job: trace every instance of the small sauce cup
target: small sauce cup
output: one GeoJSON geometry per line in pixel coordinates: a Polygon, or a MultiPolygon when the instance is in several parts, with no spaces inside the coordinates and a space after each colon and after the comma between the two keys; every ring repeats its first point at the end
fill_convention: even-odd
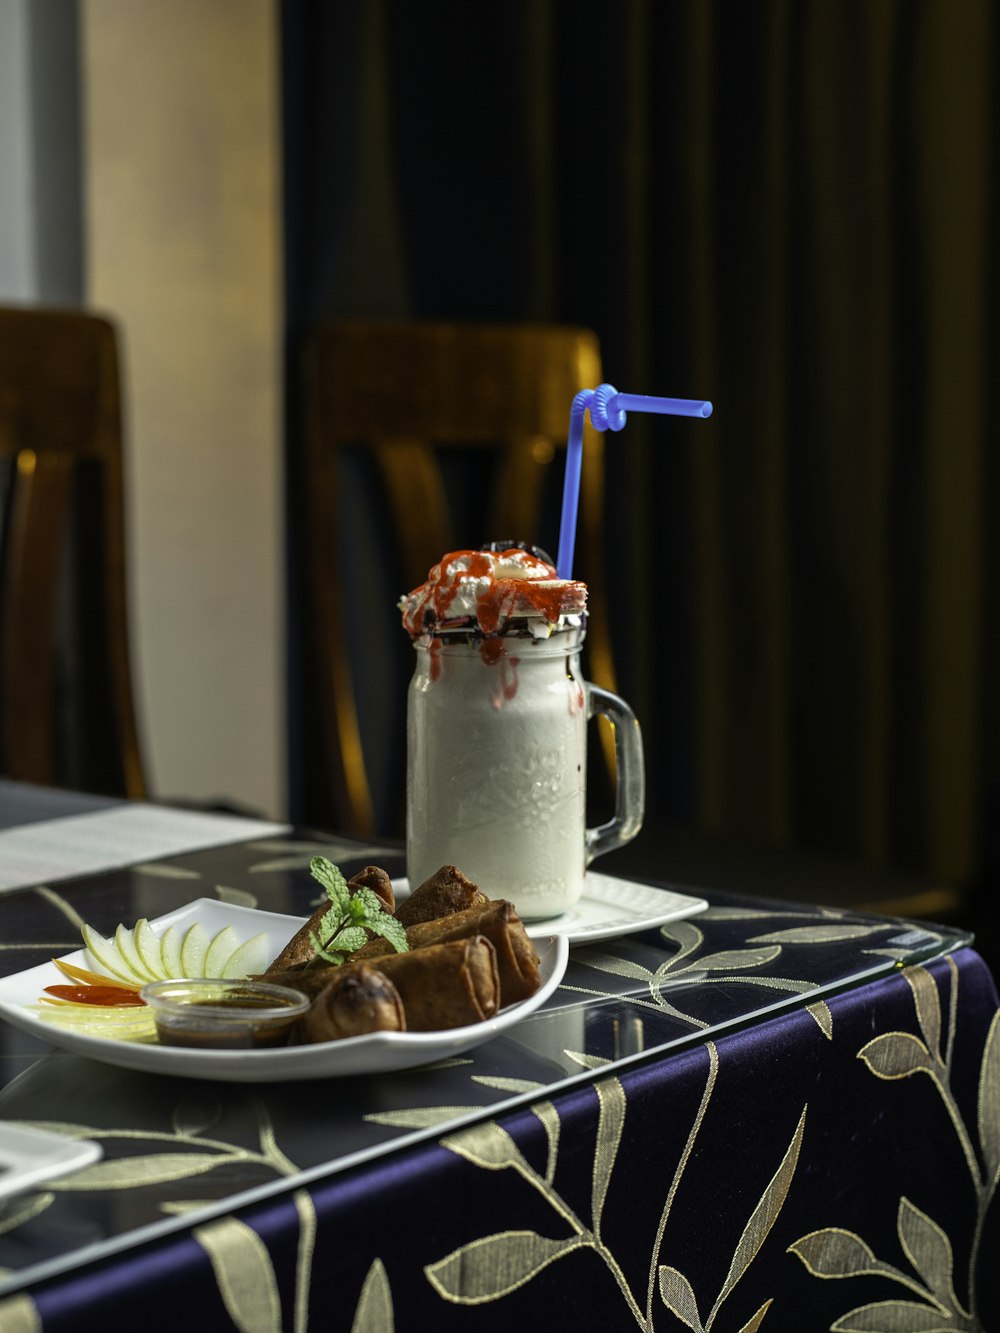
{"type": "Polygon", "coordinates": [[[291,988],[254,980],[195,979],[154,981],[142,987],[140,995],[152,1011],[160,1044],[213,1050],[226,1049],[261,1049],[285,1044],[298,1018],[309,1009],[310,1000],[304,993],[291,988]]]}

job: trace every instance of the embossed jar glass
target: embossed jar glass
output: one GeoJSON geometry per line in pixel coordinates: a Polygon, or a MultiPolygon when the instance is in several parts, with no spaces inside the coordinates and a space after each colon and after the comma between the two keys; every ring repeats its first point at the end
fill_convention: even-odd
{"type": "Polygon", "coordinates": [[[641,828],[644,810],[644,766],[641,733],[633,712],[621,698],[582,679],[579,657],[585,630],[571,627],[538,639],[529,633],[488,638],[458,632],[415,641],[417,661],[409,689],[407,723],[407,872],[414,887],[447,863],[457,866],[490,897],[510,899],[525,920],[557,915],[571,908],[582,895],[586,867],[598,856],[628,842],[641,828]],[[617,767],[615,813],[609,823],[586,828],[587,722],[601,713],[614,725],[617,767]]]}

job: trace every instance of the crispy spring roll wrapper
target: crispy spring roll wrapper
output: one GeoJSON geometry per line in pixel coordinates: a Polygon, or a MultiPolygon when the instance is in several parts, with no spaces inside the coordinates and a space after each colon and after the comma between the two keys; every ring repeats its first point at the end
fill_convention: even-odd
{"type": "Polygon", "coordinates": [[[270,970],[260,975],[258,979],[265,979],[270,983],[287,986],[299,990],[312,1000],[338,975],[345,971],[345,967],[327,963],[321,960],[308,960],[285,968],[270,970]]]}
{"type": "MultiPolygon", "coordinates": [[[[418,923],[407,928],[406,935],[410,950],[418,950],[433,944],[480,934],[490,939],[496,949],[502,1006],[523,1000],[534,994],[541,984],[540,961],[536,950],[513,904],[506,900],[491,900],[483,907],[472,907],[443,918],[418,923]]],[[[384,939],[375,938],[355,953],[354,958],[360,960],[378,960],[393,949],[384,939]]]]}
{"type": "MultiPolygon", "coordinates": [[[[384,955],[372,964],[393,983],[402,999],[408,1031],[436,1031],[473,1024],[493,1016],[500,1006],[500,988],[495,947],[484,935],[427,946],[418,950],[384,955]]],[[[348,973],[367,964],[350,962],[338,970],[348,973]]]]}
{"type": "Polygon", "coordinates": [[[298,1035],[301,1042],[312,1043],[335,1040],[382,1031],[406,1031],[406,1020],[402,1000],[394,984],[383,973],[365,965],[357,965],[349,969],[337,968],[328,969],[336,974],[324,985],[299,1023],[298,1035]]]}
{"type": "Polygon", "coordinates": [[[348,884],[352,890],[362,887],[366,887],[376,894],[381,901],[384,911],[390,914],[395,912],[395,896],[391,880],[385,869],[375,866],[367,866],[349,879],[348,884]]]}
{"type": "Polygon", "coordinates": [[[432,876],[416,888],[395,910],[395,917],[406,927],[422,922],[449,915],[476,905],[484,905],[488,900],[486,895],[454,865],[444,865],[432,876]]]}
{"type": "MultiPolygon", "coordinates": [[[[332,903],[325,899],[316,909],[305,923],[292,937],[262,975],[266,977],[311,960],[314,956],[310,933],[318,930],[319,925],[332,903]]],[[[368,866],[346,881],[352,891],[360,887],[368,887],[380,898],[385,912],[392,913],[395,907],[394,891],[389,876],[384,869],[374,866],[368,866]]]]}

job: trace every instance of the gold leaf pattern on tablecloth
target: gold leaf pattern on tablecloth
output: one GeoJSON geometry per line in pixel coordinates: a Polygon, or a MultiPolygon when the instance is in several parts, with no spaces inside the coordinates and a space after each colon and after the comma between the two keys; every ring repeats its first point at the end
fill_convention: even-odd
{"type": "Polygon", "coordinates": [[[593,1231],[598,1238],[601,1232],[601,1217],[623,1133],[626,1110],[626,1100],[623,1087],[617,1079],[600,1081],[595,1087],[600,1105],[597,1139],[593,1166],[591,1207],[593,1231]]]}
{"type": "Polygon", "coordinates": [[[426,1268],[425,1272],[430,1283],[442,1298],[459,1305],[477,1305],[497,1300],[521,1287],[558,1259],[583,1247],[587,1242],[577,1235],[558,1240],[544,1237],[535,1232],[522,1230],[499,1233],[472,1242],[426,1268]]]}
{"type": "MultiPolygon", "coordinates": [[[[661,926],[659,934],[679,945],[676,953],[653,969],[632,958],[594,947],[577,950],[574,955],[575,962],[598,971],[644,983],[648,996],[630,995],[622,998],[635,1007],[656,1009],[697,1030],[711,1027],[710,1021],[683,1010],[675,1003],[677,993],[696,983],[700,986],[738,982],[769,989],[803,994],[815,989],[814,982],[792,978],[772,976],[758,971],[780,958],[782,951],[781,945],[723,950],[701,956],[696,953],[704,941],[703,931],[689,919],[661,926]]],[[[564,981],[561,989],[591,996],[602,995],[604,991],[564,981]]],[[[827,1036],[833,1018],[827,1009],[826,1014],[813,1016],[827,1036]]]]}
{"type": "Polygon", "coordinates": [[[388,1128],[409,1129],[428,1129],[481,1112],[483,1108],[477,1105],[446,1105],[402,1108],[385,1112],[366,1113],[362,1118],[366,1123],[380,1125],[388,1128]]]}
{"type": "Polygon", "coordinates": [[[166,862],[153,862],[134,865],[130,869],[147,877],[163,879],[180,880],[201,879],[201,872],[192,868],[176,866],[166,862]]]}
{"type": "Polygon", "coordinates": [[[979,1084],[977,1112],[978,1127],[987,1180],[992,1179],[994,1186],[1000,1185],[1000,1010],[992,1021],[986,1042],[979,1084]]]}
{"type": "Polygon", "coordinates": [[[37,941],[8,943],[0,942],[0,952],[32,952],[43,951],[58,954],[66,953],[79,947],[79,941],[37,941]]]}
{"type": "Polygon", "coordinates": [[[546,1168],[544,1178],[546,1185],[552,1186],[556,1170],[561,1132],[561,1121],[557,1110],[551,1101],[543,1101],[532,1108],[541,1123],[546,1134],[547,1144],[546,1168]]]}
{"type": "Polygon", "coordinates": [[[56,908],[77,930],[81,931],[85,920],[72,904],[60,893],[48,886],[40,886],[35,888],[33,892],[56,908]]]}
{"type": "Polygon", "coordinates": [[[513,1167],[530,1169],[510,1133],[494,1121],[488,1121],[441,1140],[441,1146],[464,1158],[479,1168],[492,1171],[513,1167]]]}
{"type": "Polygon", "coordinates": [[[912,993],[919,1027],[928,1052],[933,1056],[940,1052],[942,1035],[941,1007],[938,990],[930,973],[923,967],[912,967],[904,970],[903,975],[912,993]]]}
{"type": "Polygon", "coordinates": [[[757,908],[740,905],[711,905],[698,915],[700,920],[714,922],[750,921],[767,919],[774,920],[780,919],[813,921],[819,919],[837,921],[852,915],[850,909],[825,906],[811,907],[765,907],[757,908]]]}
{"type": "MultiPolygon", "coordinates": [[[[602,1258],[622,1290],[633,1313],[638,1317],[638,1309],[613,1254],[600,1242],[596,1225],[586,1226],[554,1187],[555,1162],[558,1140],[552,1129],[552,1118],[558,1114],[551,1102],[544,1102],[536,1111],[546,1129],[550,1149],[545,1174],[540,1176],[526,1160],[510,1134],[495,1122],[477,1125],[441,1140],[441,1145],[480,1168],[493,1171],[511,1167],[546,1200],[561,1223],[570,1227],[570,1234],[561,1238],[546,1237],[534,1231],[507,1231],[480,1238],[462,1246],[424,1270],[430,1284],[445,1299],[455,1304],[470,1305],[496,1300],[523,1285],[555,1261],[582,1248],[592,1249],[602,1258]]],[[[611,1079],[598,1095],[602,1106],[603,1135],[599,1126],[592,1191],[592,1204],[603,1208],[606,1185],[616,1159],[623,1126],[625,1096],[618,1079],[611,1079]]]]}
{"type": "Polygon", "coordinates": [[[806,1110],[804,1107],[792,1139],[779,1166],[760,1199],[739,1241],[728,1274],[708,1320],[710,1327],[722,1304],[745,1273],[760,1250],[785,1202],[797,1165],[805,1126],[806,1110]]]}
{"type": "Polygon", "coordinates": [[[502,1092],[513,1094],[529,1093],[533,1091],[541,1091],[542,1087],[537,1080],[531,1080],[489,1075],[472,1075],[470,1082],[502,1092]]]}
{"type": "Polygon", "coordinates": [[[822,1033],[828,1040],[832,1040],[833,1034],[833,1016],[826,1001],[821,1000],[806,1006],[806,1011],[814,1020],[822,1033]]]}
{"type": "Polygon", "coordinates": [[[350,1333],[394,1333],[394,1312],[390,1286],[384,1265],[380,1258],[376,1258],[369,1269],[362,1288],[350,1333]]]}
{"type": "Polygon", "coordinates": [[[368,1113],[362,1117],[365,1122],[400,1129],[424,1129],[445,1124],[453,1120],[481,1111],[481,1107],[470,1105],[465,1106],[440,1106],[401,1108],[388,1112],[368,1113]]]}
{"type": "Polygon", "coordinates": [[[567,1048],[564,1052],[567,1057],[582,1068],[595,1070],[608,1067],[612,1063],[609,1058],[585,1052],[578,1052],[567,1048]]]}
{"type": "Polygon", "coordinates": [[[914,1074],[926,1074],[939,1095],[965,1158],[975,1197],[974,1233],[964,1283],[968,1294],[964,1305],[955,1289],[954,1250],[951,1239],[935,1219],[904,1195],[898,1200],[896,1226],[900,1249],[917,1277],[876,1257],[870,1246],[854,1233],[830,1225],[798,1239],[789,1248],[815,1277],[837,1279],[876,1275],[889,1279],[920,1297],[920,1302],[899,1298],[860,1306],[848,1311],[831,1326],[838,1333],[877,1333],[889,1329],[903,1333],[951,1333],[955,1330],[983,1333],[977,1310],[976,1274],[986,1217],[999,1184],[995,1158],[1000,1152],[1000,1058],[997,1054],[997,1035],[1000,1011],[993,1017],[984,1046],[978,1086],[977,1127],[981,1157],[977,1153],[951,1085],[951,1059],[956,1031],[959,975],[953,958],[946,959],[951,981],[948,1021],[943,1024],[939,989],[932,975],[919,965],[905,970],[904,976],[911,991],[919,1034],[896,1030],[877,1036],[863,1046],[857,1056],[877,1078],[891,1082],[906,1080],[914,1074]]]}
{"type": "Polygon", "coordinates": [[[756,1333],[761,1328],[764,1317],[773,1303],[773,1298],[768,1298],[762,1305],[739,1331],[739,1333],[756,1333]]]}
{"type": "Polygon", "coordinates": [[[235,1217],[227,1217],[194,1229],[193,1235],[206,1252],[212,1265],[219,1291],[227,1311],[240,1333],[281,1333],[281,1310],[276,1280],[270,1256],[264,1243],[253,1229],[235,1217]]]}
{"type": "MultiPolygon", "coordinates": [[[[708,1042],[709,1074],[700,1104],[680,1158],[676,1164],[651,1251],[645,1314],[630,1288],[625,1273],[601,1232],[601,1223],[625,1129],[627,1101],[623,1085],[613,1076],[593,1085],[600,1104],[592,1173],[590,1225],[579,1219],[555,1186],[558,1150],[558,1111],[550,1101],[531,1108],[545,1126],[550,1147],[545,1175],[541,1177],[527,1161],[511,1135],[495,1122],[474,1126],[442,1139],[441,1144],[473,1165],[492,1172],[512,1167],[547,1202],[571,1234],[547,1237],[534,1230],[508,1230],[480,1237],[459,1247],[424,1269],[430,1285],[442,1298],[456,1305],[475,1305],[498,1300],[530,1282],[549,1266],[569,1254],[588,1249],[603,1262],[619,1289],[631,1317],[644,1328],[653,1329],[653,1291],[657,1291],[666,1307],[696,1333],[708,1333],[719,1311],[762,1248],[786,1200],[795,1173],[804,1134],[805,1107],[783,1157],[737,1241],[727,1276],[703,1329],[695,1291],[688,1278],[673,1265],[659,1263],[670,1211],[708,1109],[718,1072],[718,1057],[713,1043],[708,1042]]],[[[746,1333],[756,1333],[771,1303],[771,1297],[742,1325],[746,1333]]]]}
{"type": "Polygon", "coordinates": [[[258,895],[246,890],[217,884],[213,887],[215,895],[221,902],[232,905],[250,908],[256,908],[259,901],[258,895]]]}
{"type": "MultiPolygon", "coordinates": [[[[694,1289],[688,1278],[673,1265],[661,1265],[658,1271],[658,1287],[661,1298],[668,1309],[697,1333],[709,1333],[719,1315],[721,1309],[760,1251],[786,1200],[798,1162],[805,1126],[806,1108],[803,1109],[793,1136],[778,1167],[754,1209],[737,1243],[726,1278],[703,1326],[694,1289]]],[[[742,1327],[752,1329],[759,1328],[772,1299],[765,1302],[742,1327]]]]}
{"type": "Polygon", "coordinates": [[[299,1239],[296,1266],[295,1305],[294,1333],[306,1333],[309,1320],[309,1304],[317,1225],[316,1210],[314,1200],[307,1190],[299,1189],[293,1196],[299,1219],[299,1239]]]}
{"type": "Polygon", "coordinates": [[[897,1231],[903,1251],[914,1270],[925,1284],[928,1292],[944,1312],[957,1309],[958,1303],[953,1284],[953,1261],[952,1248],[948,1237],[938,1225],[904,1196],[900,1199],[897,1217],[897,1231]]]}
{"type": "Polygon", "coordinates": [[[99,1161],[66,1178],[53,1181],[50,1188],[57,1192],[88,1192],[94,1190],[114,1190],[138,1188],[183,1180],[209,1172],[221,1164],[218,1153],[179,1152],[175,1153],[157,1153],[124,1158],[99,1161]]]}
{"type": "Polygon", "coordinates": [[[42,1333],[42,1323],[34,1302],[27,1294],[20,1293],[7,1297],[0,1297],[0,1328],[5,1333],[42,1333]]]}
{"type": "Polygon", "coordinates": [[[259,862],[249,867],[250,873],[272,873],[307,868],[312,858],[314,854],[292,855],[281,856],[268,861],[259,862]]]}
{"type": "Polygon", "coordinates": [[[911,1033],[896,1031],[880,1035],[867,1044],[858,1054],[874,1075],[888,1081],[907,1078],[916,1073],[932,1073],[934,1068],[934,1062],[924,1042],[911,1033]]]}
{"type": "Polygon", "coordinates": [[[895,923],[876,923],[871,925],[827,923],[823,925],[815,925],[792,927],[749,938],[747,942],[751,944],[780,944],[833,943],[864,938],[896,928],[895,923]]]}
{"type": "Polygon", "coordinates": [[[831,1326],[832,1333],[954,1333],[955,1329],[965,1326],[955,1324],[938,1312],[923,1305],[901,1300],[889,1300],[872,1303],[857,1308],[834,1322],[831,1326]]]}
{"type": "Polygon", "coordinates": [[[380,843],[362,844],[333,840],[322,842],[298,842],[291,841],[262,841],[249,844],[252,850],[268,853],[278,853],[270,859],[254,863],[249,866],[250,873],[268,873],[302,869],[308,869],[314,856],[321,855],[335,862],[342,860],[357,860],[374,864],[380,864],[387,859],[391,860],[398,856],[398,849],[380,843]]]}
{"type": "Polygon", "coordinates": [[[668,1265],[663,1265],[659,1271],[659,1290],[662,1301],[668,1310],[696,1333],[704,1333],[704,1329],[698,1309],[695,1293],[687,1277],[676,1269],[668,1265]]]}
{"type": "MultiPolygon", "coordinates": [[[[600,971],[647,983],[650,998],[629,995],[628,1002],[639,1007],[656,1007],[696,1029],[708,1028],[712,1023],[694,1014],[682,1011],[675,1003],[675,990],[688,985],[737,982],[785,992],[806,994],[815,988],[815,982],[792,977],[771,975],[761,970],[775,963],[785,950],[852,941],[898,929],[898,922],[858,922],[839,909],[783,910],[731,907],[709,907],[695,919],[687,918],[660,926],[660,936],[677,945],[676,953],[654,971],[633,960],[605,951],[584,948],[574,955],[577,961],[600,971]],[[700,923],[708,921],[806,922],[749,937],[744,944],[757,946],[725,950],[699,956],[705,937],[700,923]]],[[[833,1016],[823,1001],[806,1007],[825,1037],[832,1039],[833,1016]]],[[[597,996],[602,991],[565,982],[564,989],[597,996]]],[[[903,946],[874,951],[896,958],[906,957],[906,950],[903,946]]]]}
{"type": "Polygon", "coordinates": [[[218,1097],[210,1092],[199,1095],[185,1096],[174,1106],[171,1118],[173,1130],[178,1137],[185,1138],[196,1137],[218,1122],[222,1114],[222,1106],[218,1097]]]}
{"type": "Polygon", "coordinates": [[[918,1290],[914,1281],[893,1265],[877,1259],[870,1247],[856,1233],[836,1227],[827,1227],[802,1237],[789,1247],[789,1252],[796,1254],[812,1275],[821,1278],[845,1278],[857,1276],[883,1276],[918,1290]]]}
{"type": "Polygon", "coordinates": [[[40,1193],[28,1195],[26,1199],[19,1199],[12,1202],[0,1213],[0,1235],[10,1232],[25,1224],[46,1210],[53,1203],[55,1196],[51,1191],[44,1191],[40,1193]]]}

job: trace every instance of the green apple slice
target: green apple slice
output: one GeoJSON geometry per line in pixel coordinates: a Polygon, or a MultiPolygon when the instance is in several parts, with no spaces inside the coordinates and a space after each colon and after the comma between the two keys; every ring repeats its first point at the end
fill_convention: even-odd
{"type": "Polygon", "coordinates": [[[210,941],[206,950],[203,966],[204,970],[203,975],[210,977],[223,977],[225,973],[225,965],[227,960],[237,947],[239,943],[238,935],[232,926],[226,926],[217,933],[210,941]]]}
{"type": "Polygon", "coordinates": [[[132,972],[135,978],[142,982],[155,979],[143,962],[136,947],[133,932],[120,923],[115,932],[114,944],[124,963],[132,972]]]}
{"type": "Polygon", "coordinates": [[[260,933],[239,945],[230,955],[226,961],[220,975],[227,979],[239,979],[263,972],[269,960],[268,953],[268,937],[266,933],[260,933]]]}
{"type": "Polygon", "coordinates": [[[151,980],[204,976],[237,979],[265,971],[269,956],[268,936],[264,932],[241,942],[235,929],[228,924],[211,937],[197,920],[186,929],[176,924],[169,926],[162,936],[158,936],[148,920],[143,918],[130,930],[122,924],[118,925],[113,939],[107,939],[85,924],[82,929],[83,939],[96,968],[132,986],[151,980]]]}
{"type": "Polygon", "coordinates": [[[184,933],[181,946],[182,977],[191,978],[204,976],[203,965],[209,942],[206,932],[200,923],[196,922],[184,933]]]}
{"type": "Polygon", "coordinates": [[[183,967],[181,959],[181,935],[177,925],[171,925],[164,933],[160,939],[161,965],[162,974],[165,979],[177,979],[183,977],[183,967]]]}
{"type": "Polygon", "coordinates": [[[82,934],[84,942],[92,960],[98,970],[102,969],[110,975],[130,984],[135,984],[137,977],[127,967],[112,941],[106,939],[85,923],[82,927],[82,934]]]}
{"type": "Polygon", "coordinates": [[[132,938],[136,952],[142,964],[149,973],[151,979],[163,979],[161,942],[147,919],[141,919],[133,929],[132,938]]]}
{"type": "Polygon", "coordinates": [[[54,1006],[45,1004],[33,1006],[33,1011],[45,1021],[59,1027],[71,1029],[89,1035],[125,1040],[152,1041],[156,1035],[155,1022],[149,1010],[98,1009],[91,1005],[66,1004],[54,1006]]]}

